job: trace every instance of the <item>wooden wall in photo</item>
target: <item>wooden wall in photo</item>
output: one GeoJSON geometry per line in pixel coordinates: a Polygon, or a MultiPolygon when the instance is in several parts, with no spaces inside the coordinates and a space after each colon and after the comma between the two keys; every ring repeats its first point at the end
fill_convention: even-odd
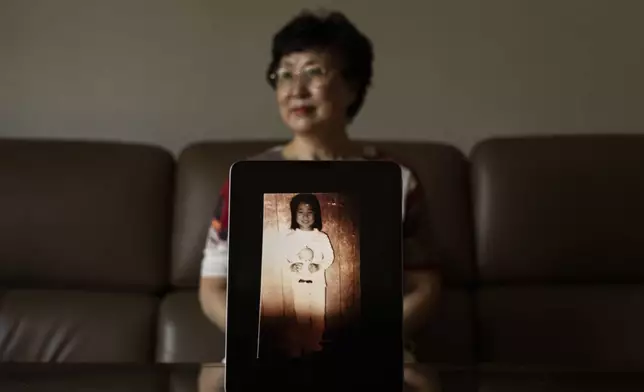
{"type": "MultiPolygon", "coordinates": [[[[350,195],[329,193],[316,195],[321,204],[323,231],[328,235],[335,254],[334,262],[326,272],[327,287],[326,307],[327,333],[333,336],[333,331],[354,320],[359,316],[360,296],[360,262],[358,208],[357,201],[350,195]]],[[[285,275],[283,265],[286,261],[280,258],[278,250],[272,249],[277,237],[285,234],[290,229],[291,215],[289,203],[294,194],[272,194],[264,196],[264,249],[262,263],[262,303],[261,328],[288,332],[288,326],[294,319],[293,295],[290,281],[285,275]]],[[[273,332],[269,336],[276,336],[273,332]]]]}

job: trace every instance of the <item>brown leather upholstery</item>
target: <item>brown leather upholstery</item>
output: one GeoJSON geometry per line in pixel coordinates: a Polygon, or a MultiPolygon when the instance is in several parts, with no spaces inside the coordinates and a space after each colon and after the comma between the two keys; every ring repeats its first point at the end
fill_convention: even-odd
{"type": "Polygon", "coordinates": [[[641,283],[644,279],[644,232],[641,228],[644,217],[644,137],[595,137],[561,137],[526,139],[500,139],[480,143],[472,155],[478,262],[481,279],[486,281],[531,282],[641,283]]]}
{"type": "Polygon", "coordinates": [[[644,380],[644,319],[642,311],[644,307],[644,229],[644,136],[572,136],[489,140],[478,145],[472,153],[473,193],[480,288],[476,294],[480,369],[494,371],[489,374],[482,372],[482,391],[622,391],[641,390],[644,380]]]}
{"type": "Polygon", "coordinates": [[[145,292],[162,289],[166,283],[171,217],[173,160],[171,155],[162,149],[140,146],[93,143],[29,141],[3,140],[0,144],[0,177],[3,181],[0,197],[0,282],[4,287],[65,288],[123,290],[145,292]]]}
{"type": "Polygon", "coordinates": [[[163,302],[160,309],[157,360],[161,363],[187,363],[220,362],[224,356],[225,337],[222,331],[215,327],[203,314],[195,290],[170,292],[163,302]]]}
{"type": "Polygon", "coordinates": [[[483,287],[478,295],[479,309],[481,361],[487,364],[520,366],[534,366],[541,369],[608,370],[644,370],[644,318],[641,311],[644,307],[644,288],[636,285],[602,286],[544,286],[483,287]]]}
{"type": "Polygon", "coordinates": [[[165,371],[153,366],[160,293],[167,290],[168,285],[174,164],[172,154],[156,147],[101,143],[1,140],[0,148],[0,391],[66,391],[158,391],[167,386],[165,371]]]}
{"type": "Polygon", "coordinates": [[[1,353],[3,361],[14,362],[107,363],[149,363],[155,350],[151,338],[156,322],[157,298],[143,294],[108,293],[96,292],[79,292],[71,290],[48,291],[44,290],[12,290],[4,293],[1,298],[2,329],[0,327],[0,339],[3,349],[1,353]]]}
{"type": "MultiPolygon", "coordinates": [[[[198,383],[199,371],[198,367],[178,367],[172,372],[170,380],[170,385],[169,392],[196,392],[198,391],[197,387],[198,383]]],[[[218,391],[212,391],[215,392],[220,392],[218,391]]]]}
{"type": "MultiPolygon", "coordinates": [[[[426,190],[433,231],[427,239],[441,258],[447,286],[431,322],[415,337],[418,359],[438,369],[443,392],[553,391],[628,392],[644,389],[644,285],[644,136],[577,136],[487,140],[476,147],[469,161],[453,147],[429,143],[375,143],[415,170],[426,190]]],[[[89,391],[195,391],[198,364],[222,359],[224,336],[202,315],[196,293],[202,248],[217,194],[232,162],[265,150],[274,142],[200,143],[187,148],[175,162],[171,154],[157,147],[108,143],[0,140],[0,391],[89,391]]],[[[433,373],[423,363],[418,368],[433,373]]]]}

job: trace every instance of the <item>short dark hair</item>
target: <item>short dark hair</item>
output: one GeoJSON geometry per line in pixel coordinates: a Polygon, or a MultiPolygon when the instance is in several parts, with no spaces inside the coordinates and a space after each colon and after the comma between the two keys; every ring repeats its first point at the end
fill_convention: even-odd
{"type": "Polygon", "coordinates": [[[292,53],[310,50],[319,50],[328,51],[340,57],[343,68],[342,73],[345,80],[352,85],[356,93],[356,100],[347,108],[347,115],[352,121],[360,110],[365,100],[367,89],[371,84],[374,54],[371,41],[355,27],[344,14],[336,11],[322,14],[305,10],[290,21],[275,34],[272,43],[272,58],[267,70],[266,79],[272,88],[276,88],[276,82],[272,77],[283,57],[292,53]]]}
{"type": "Polygon", "coordinates": [[[308,193],[304,193],[302,194],[298,194],[293,197],[290,202],[291,218],[291,229],[295,230],[299,228],[299,224],[297,222],[297,211],[300,204],[306,204],[310,205],[313,210],[314,214],[314,222],[312,226],[315,229],[322,230],[322,224],[321,209],[320,204],[318,199],[315,195],[308,193]]]}

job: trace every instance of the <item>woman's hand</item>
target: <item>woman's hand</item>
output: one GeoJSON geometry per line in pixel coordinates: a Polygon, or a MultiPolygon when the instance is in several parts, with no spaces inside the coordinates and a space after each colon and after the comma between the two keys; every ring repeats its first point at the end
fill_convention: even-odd
{"type": "Polygon", "coordinates": [[[291,264],[290,269],[293,272],[299,273],[302,270],[303,264],[304,263],[299,262],[291,264]]]}
{"type": "Polygon", "coordinates": [[[320,270],[320,265],[315,263],[311,263],[308,265],[308,269],[310,273],[314,273],[320,270]]]}

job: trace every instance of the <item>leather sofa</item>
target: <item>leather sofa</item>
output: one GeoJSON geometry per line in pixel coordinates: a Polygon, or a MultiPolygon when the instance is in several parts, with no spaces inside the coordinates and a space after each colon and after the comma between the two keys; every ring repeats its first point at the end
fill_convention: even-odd
{"type": "MultiPolygon", "coordinates": [[[[438,369],[443,391],[465,392],[554,391],[644,391],[644,136],[563,136],[487,140],[479,143],[467,157],[453,146],[433,143],[375,143],[415,169],[427,191],[434,245],[444,264],[445,289],[436,313],[415,339],[420,369],[438,369]]],[[[113,143],[29,140],[1,140],[0,151],[0,391],[195,392],[198,363],[220,361],[223,355],[223,336],[201,313],[196,293],[201,253],[216,195],[231,163],[275,144],[270,142],[204,142],[187,147],[177,158],[159,147],[113,143]]]]}

